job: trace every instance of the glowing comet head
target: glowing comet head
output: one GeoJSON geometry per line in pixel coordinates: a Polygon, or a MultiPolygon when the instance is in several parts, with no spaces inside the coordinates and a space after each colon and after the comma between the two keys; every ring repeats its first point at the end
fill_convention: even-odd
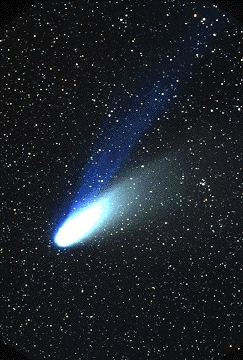
{"type": "Polygon", "coordinates": [[[62,225],[57,232],[55,236],[55,242],[58,246],[63,247],[67,247],[83,241],[85,237],[86,237],[97,228],[106,217],[108,215],[107,208],[108,199],[104,199],[96,202],[85,208],[82,208],[73,213],[62,225]]]}

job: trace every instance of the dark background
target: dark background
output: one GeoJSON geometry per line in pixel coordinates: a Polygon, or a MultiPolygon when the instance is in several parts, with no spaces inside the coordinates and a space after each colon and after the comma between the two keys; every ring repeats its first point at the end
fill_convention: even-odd
{"type": "MultiPolygon", "coordinates": [[[[129,232],[118,231],[112,238],[107,234],[84,246],[64,250],[53,247],[53,233],[60,217],[72,201],[85,166],[107,115],[117,101],[124,112],[130,97],[123,89],[137,94],[145,79],[149,80],[154,73],[162,74],[165,69],[171,78],[173,73],[166,60],[166,54],[173,54],[179,43],[180,34],[187,39],[193,24],[187,33],[180,31],[184,20],[177,15],[179,1],[173,7],[155,0],[149,9],[127,1],[105,5],[103,19],[95,2],[85,2],[84,16],[78,11],[57,8],[56,13],[50,3],[44,3],[38,10],[40,22],[32,3],[2,2],[2,24],[7,24],[0,36],[9,36],[1,44],[1,61],[3,74],[1,81],[2,209],[1,213],[3,268],[3,342],[32,359],[146,359],[221,358],[232,350],[239,351],[242,341],[242,227],[242,93],[241,89],[242,25],[232,18],[196,68],[190,73],[177,101],[169,108],[157,130],[151,129],[127,160],[125,166],[128,170],[137,164],[176,153],[176,159],[185,175],[187,191],[166,215],[166,219],[160,227],[150,222],[143,227],[129,232]],[[126,31],[118,19],[127,12],[126,7],[135,8],[126,31]],[[169,35],[160,35],[158,22],[164,23],[169,8],[169,35]],[[82,23],[82,32],[78,33],[76,21],[82,23]]],[[[239,19],[242,10],[237,2],[231,1],[227,9],[220,3],[220,7],[239,19]]],[[[186,6],[185,18],[191,20],[195,11],[200,17],[204,10],[197,4],[195,10],[186,6]]],[[[209,5],[208,18],[216,16],[209,5]]],[[[150,6],[147,0],[140,3],[150,6]]]]}

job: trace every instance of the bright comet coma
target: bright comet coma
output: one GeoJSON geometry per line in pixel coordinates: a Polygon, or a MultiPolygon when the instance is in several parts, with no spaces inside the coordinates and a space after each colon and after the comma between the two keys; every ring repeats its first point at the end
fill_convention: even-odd
{"type": "Polygon", "coordinates": [[[55,236],[55,242],[58,246],[63,247],[67,247],[76,244],[77,242],[81,242],[95,230],[105,219],[108,213],[108,200],[106,198],[96,202],[85,208],[82,208],[78,211],[74,212],[62,225],[59,229],[55,236]]]}

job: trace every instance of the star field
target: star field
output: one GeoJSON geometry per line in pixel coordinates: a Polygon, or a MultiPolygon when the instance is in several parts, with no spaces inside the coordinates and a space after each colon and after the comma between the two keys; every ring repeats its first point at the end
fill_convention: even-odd
{"type": "Polygon", "coordinates": [[[142,0],[138,1],[74,1],[61,3],[57,1],[36,3],[3,27],[0,34],[0,54],[2,66],[1,87],[1,155],[2,234],[1,250],[3,262],[2,281],[2,333],[4,342],[31,359],[212,359],[220,359],[232,350],[239,350],[242,344],[242,43],[243,23],[211,2],[142,0]],[[101,196],[113,195],[106,221],[84,243],[62,249],[54,245],[53,239],[59,225],[82,200],[89,197],[93,190],[101,196]]]}

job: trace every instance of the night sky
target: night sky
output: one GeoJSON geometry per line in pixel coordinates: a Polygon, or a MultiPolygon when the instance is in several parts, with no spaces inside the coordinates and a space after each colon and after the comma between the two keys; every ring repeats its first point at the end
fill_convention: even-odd
{"type": "Polygon", "coordinates": [[[242,65],[242,23],[210,1],[109,0],[85,1],[45,1],[35,4],[4,25],[0,35],[1,77],[1,206],[2,302],[2,336],[5,343],[32,359],[128,360],[159,359],[219,359],[242,345],[242,65]],[[55,233],[73,208],[103,196],[114,190],[110,211],[97,232],[75,246],[59,247],[54,242],[55,233]]]}

